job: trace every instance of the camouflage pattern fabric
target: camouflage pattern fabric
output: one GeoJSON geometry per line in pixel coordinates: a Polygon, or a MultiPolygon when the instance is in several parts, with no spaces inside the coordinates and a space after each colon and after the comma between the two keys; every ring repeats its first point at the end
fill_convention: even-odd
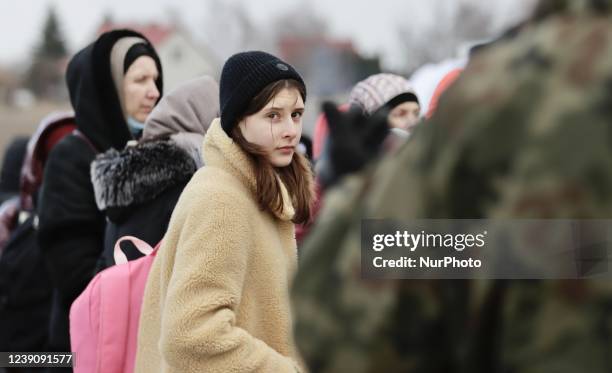
{"type": "Polygon", "coordinates": [[[434,118],[420,126],[400,152],[345,180],[342,184],[328,192],[319,220],[302,248],[300,269],[293,286],[296,341],[312,372],[508,372],[517,373],[612,372],[612,282],[588,280],[558,280],[366,281],[360,277],[360,223],[363,218],[417,219],[422,218],[612,218],[612,15],[612,0],[549,0],[540,2],[533,18],[510,40],[501,40],[475,56],[455,85],[443,95],[434,118]]]}

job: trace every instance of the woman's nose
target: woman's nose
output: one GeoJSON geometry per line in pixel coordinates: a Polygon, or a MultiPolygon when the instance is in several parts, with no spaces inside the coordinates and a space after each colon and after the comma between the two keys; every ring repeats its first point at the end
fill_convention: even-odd
{"type": "Polygon", "coordinates": [[[283,137],[290,138],[294,138],[297,134],[297,125],[293,122],[293,118],[290,117],[289,119],[284,121],[283,126],[283,137]]]}
{"type": "Polygon", "coordinates": [[[153,81],[149,86],[147,90],[147,97],[153,99],[157,100],[155,99],[159,98],[160,94],[158,89],[157,86],[154,81],[153,81]]]}

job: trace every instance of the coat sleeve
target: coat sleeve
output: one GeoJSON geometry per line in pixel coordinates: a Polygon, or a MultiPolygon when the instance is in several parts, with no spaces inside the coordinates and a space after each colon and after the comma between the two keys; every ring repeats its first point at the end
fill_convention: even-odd
{"type": "Polygon", "coordinates": [[[90,163],[95,155],[92,149],[76,137],[68,136],[56,145],[51,152],[45,168],[38,209],[39,217],[38,239],[40,248],[45,256],[54,286],[58,289],[65,306],[69,307],[74,300],[84,289],[93,276],[96,264],[103,250],[103,238],[105,224],[104,215],[97,209],[90,177],[90,163]]]}
{"type": "Polygon", "coordinates": [[[250,223],[237,199],[222,193],[215,193],[215,197],[207,198],[205,202],[179,203],[178,210],[188,205],[193,206],[182,223],[172,270],[162,312],[160,346],[164,360],[176,371],[191,372],[199,371],[218,372],[298,372],[297,365],[291,358],[282,355],[262,341],[236,325],[236,309],[240,303],[247,265],[251,236],[249,232],[250,223]]]}

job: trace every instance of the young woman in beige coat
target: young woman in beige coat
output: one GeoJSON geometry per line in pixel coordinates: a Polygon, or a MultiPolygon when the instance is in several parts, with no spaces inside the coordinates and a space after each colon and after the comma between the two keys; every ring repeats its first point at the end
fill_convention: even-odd
{"type": "Polygon", "coordinates": [[[289,288],[297,263],[294,224],[309,220],[312,197],[312,176],[306,159],[295,150],[301,135],[306,90],[302,78],[290,65],[265,52],[245,52],[233,56],[224,64],[220,84],[221,118],[213,121],[205,137],[203,149],[204,167],[195,174],[180,197],[147,282],[140,324],[136,369],[138,373],[167,372],[185,373],[196,372],[300,372],[305,370],[297,354],[292,337],[292,323],[289,299],[289,288]]]}

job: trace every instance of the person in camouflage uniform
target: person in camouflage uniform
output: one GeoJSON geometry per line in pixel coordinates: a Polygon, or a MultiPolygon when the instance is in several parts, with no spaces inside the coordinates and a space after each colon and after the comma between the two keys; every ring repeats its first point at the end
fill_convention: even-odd
{"type": "Polygon", "coordinates": [[[612,218],[612,0],[552,0],[539,2],[533,17],[510,39],[501,40],[475,55],[455,85],[441,98],[439,109],[432,119],[420,127],[398,153],[345,178],[341,184],[330,190],[315,228],[301,250],[300,269],[293,286],[296,341],[312,372],[612,372],[612,282],[599,280],[366,280],[361,277],[360,248],[360,224],[365,217],[404,220],[438,218],[612,218]]]}

